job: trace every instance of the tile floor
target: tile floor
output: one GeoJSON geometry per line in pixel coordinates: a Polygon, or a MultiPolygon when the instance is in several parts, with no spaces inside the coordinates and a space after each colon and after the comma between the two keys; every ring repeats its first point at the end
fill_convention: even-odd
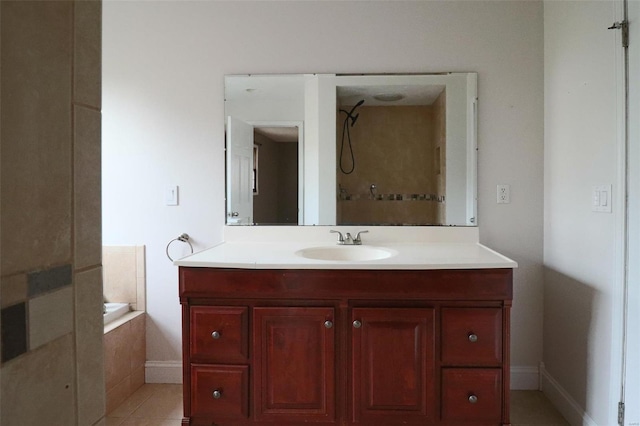
{"type": "MultiPolygon", "coordinates": [[[[127,400],[108,415],[106,422],[106,426],[180,426],[182,417],[182,386],[173,384],[145,384],[127,400]]],[[[570,426],[540,391],[511,391],[511,416],[512,426],[570,426]]]]}

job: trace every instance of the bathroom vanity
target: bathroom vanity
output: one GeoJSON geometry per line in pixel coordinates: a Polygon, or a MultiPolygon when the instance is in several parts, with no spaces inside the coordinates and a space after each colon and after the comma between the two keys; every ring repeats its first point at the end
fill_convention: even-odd
{"type": "MultiPolygon", "coordinates": [[[[458,238],[423,243],[424,235],[410,237],[407,229],[408,242],[362,245],[365,259],[355,260],[331,240],[254,241],[236,239],[178,261],[183,322],[184,425],[232,426],[255,425],[296,425],[311,424],[379,426],[406,425],[509,425],[509,324],[514,262],[473,241],[478,229],[457,231],[458,238]],[[366,260],[372,249],[389,252],[388,257],[366,260]],[[348,259],[330,260],[326,253],[334,253],[348,259]],[[322,260],[313,257],[324,247],[322,260]]],[[[305,232],[321,235],[329,230],[315,227],[305,232]]]]}

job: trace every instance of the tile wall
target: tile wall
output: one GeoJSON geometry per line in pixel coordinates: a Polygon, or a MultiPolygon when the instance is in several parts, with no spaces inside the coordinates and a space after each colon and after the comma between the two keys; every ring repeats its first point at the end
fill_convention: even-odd
{"type": "Polygon", "coordinates": [[[105,410],[103,351],[101,244],[101,1],[0,1],[1,109],[0,201],[2,208],[0,223],[0,295],[1,307],[0,424],[93,425],[102,420],[105,410]]]}
{"type": "Polygon", "coordinates": [[[103,292],[105,300],[109,302],[129,303],[132,310],[137,312],[130,312],[120,319],[115,321],[104,328],[104,352],[106,392],[106,411],[110,412],[143,385],[145,381],[146,341],[145,317],[146,303],[145,246],[103,246],[103,292]]]}
{"type": "Polygon", "coordinates": [[[146,344],[145,335],[145,314],[143,313],[108,332],[104,336],[105,381],[106,385],[106,412],[109,413],[121,404],[145,383],[146,344]]]}
{"type": "MultiPolygon", "coordinates": [[[[358,123],[349,129],[355,162],[353,173],[338,173],[337,181],[341,190],[338,201],[338,224],[380,224],[393,225],[402,224],[425,225],[438,225],[445,200],[444,194],[438,191],[441,167],[435,156],[437,148],[441,148],[440,133],[441,104],[437,102],[429,106],[364,106],[359,109],[358,123]],[[376,188],[371,190],[373,184],[376,188]]],[[[347,137],[343,140],[343,126],[337,125],[337,156],[342,155],[342,163],[347,171],[351,169],[352,161],[347,137]]],[[[339,118],[339,123],[345,118],[343,113],[339,118]]]]}
{"type": "MultiPolygon", "coordinates": [[[[444,198],[446,194],[446,89],[438,96],[433,105],[434,133],[434,151],[435,171],[437,188],[436,195],[444,198]]],[[[442,224],[446,224],[446,202],[437,204],[437,223],[442,224]]]]}
{"type": "Polygon", "coordinates": [[[146,311],[146,289],[145,246],[102,246],[102,253],[103,277],[103,291],[104,297],[106,302],[129,303],[132,310],[146,311]]]}

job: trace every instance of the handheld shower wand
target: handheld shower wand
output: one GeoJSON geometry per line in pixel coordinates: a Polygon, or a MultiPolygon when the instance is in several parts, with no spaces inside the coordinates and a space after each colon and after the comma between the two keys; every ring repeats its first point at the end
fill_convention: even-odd
{"type": "Polygon", "coordinates": [[[352,108],[348,113],[347,111],[341,109],[340,112],[347,114],[347,116],[346,120],[351,119],[351,126],[352,128],[355,124],[359,116],[359,114],[353,115],[354,111],[366,101],[362,99],[354,106],[352,108]]]}
{"type": "Polygon", "coordinates": [[[350,174],[354,171],[355,167],[355,159],[351,142],[349,128],[354,126],[359,116],[359,113],[354,115],[355,110],[366,101],[362,99],[348,111],[340,109],[339,111],[346,114],[347,116],[344,121],[343,125],[343,129],[341,145],[340,156],[340,170],[345,174],[350,174]],[[342,161],[344,146],[345,133],[346,133],[349,146],[351,161],[351,167],[347,172],[343,166],[342,161]],[[349,126],[349,120],[351,120],[351,126],[349,126]]]}

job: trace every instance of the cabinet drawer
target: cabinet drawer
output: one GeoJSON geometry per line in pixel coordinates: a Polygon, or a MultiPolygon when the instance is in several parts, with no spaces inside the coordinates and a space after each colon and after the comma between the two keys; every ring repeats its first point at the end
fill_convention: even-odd
{"type": "Polygon", "coordinates": [[[442,364],[450,366],[498,366],[502,361],[502,309],[498,308],[443,308],[441,318],[441,347],[442,364]]]}
{"type": "Polygon", "coordinates": [[[442,372],[442,420],[446,422],[501,422],[502,395],[501,389],[502,381],[501,369],[449,368],[444,368],[442,372]]]}
{"type": "Polygon", "coordinates": [[[234,362],[246,362],[248,358],[248,307],[219,307],[197,306],[190,309],[191,322],[191,331],[190,348],[192,360],[229,363],[234,362]]]}
{"type": "Polygon", "coordinates": [[[215,416],[215,418],[236,419],[243,419],[248,417],[248,400],[249,366],[206,365],[191,364],[191,384],[192,416],[215,416]]]}

